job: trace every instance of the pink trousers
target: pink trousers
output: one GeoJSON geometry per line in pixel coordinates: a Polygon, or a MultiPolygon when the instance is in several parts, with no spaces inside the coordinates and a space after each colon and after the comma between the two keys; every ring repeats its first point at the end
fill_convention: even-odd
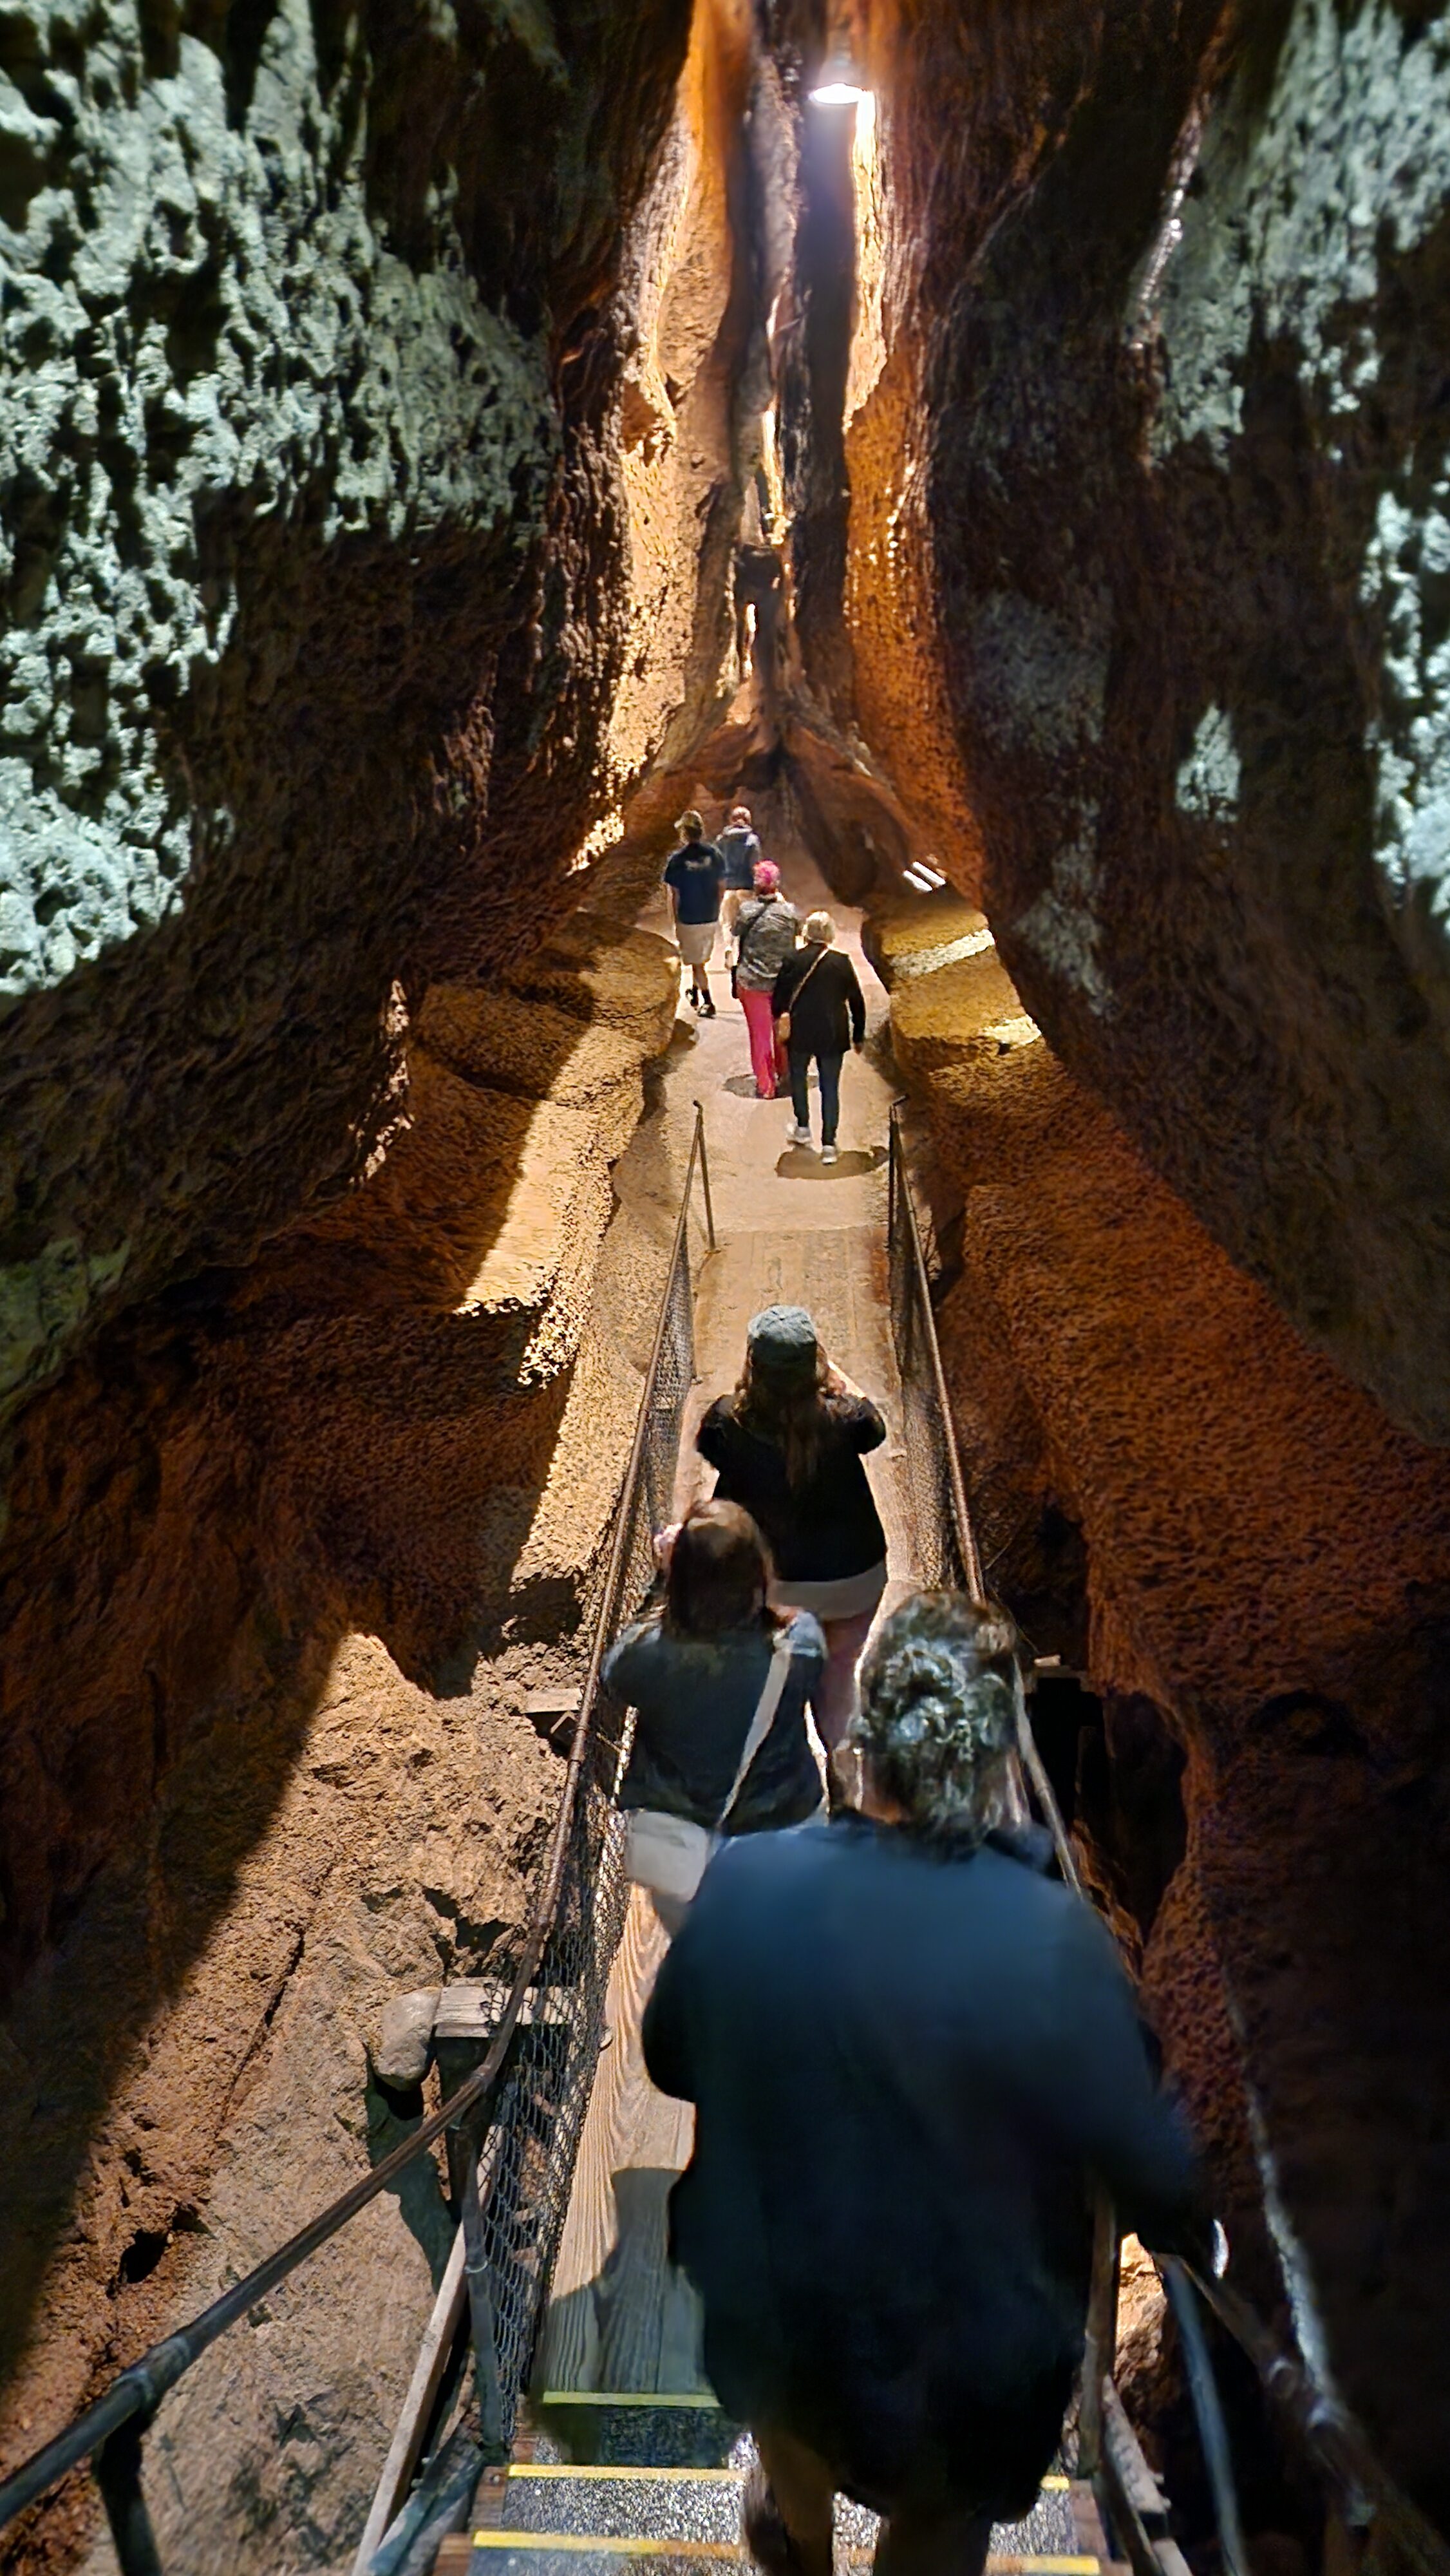
{"type": "Polygon", "coordinates": [[[777,1083],[785,1083],[788,1071],[786,1053],[777,1041],[770,993],[750,990],[741,985],[737,994],[744,1010],[750,1039],[752,1064],[758,1095],[763,1098],[775,1098],[777,1083]]]}

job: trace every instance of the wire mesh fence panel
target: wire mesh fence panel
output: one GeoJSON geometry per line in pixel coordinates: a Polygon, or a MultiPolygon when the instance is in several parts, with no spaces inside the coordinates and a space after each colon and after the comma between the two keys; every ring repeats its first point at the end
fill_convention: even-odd
{"type": "MultiPolygon", "coordinates": [[[[478,2198],[464,2192],[469,2280],[476,2281],[473,2208],[482,2232],[500,2405],[496,2407],[486,2361],[479,2411],[489,2439],[510,2440],[556,2255],[603,2033],[607,1987],[625,1916],[624,1823],[613,1805],[629,1724],[599,1683],[603,1652],[642,1601],[655,1573],[654,1534],[670,1517],[684,1412],[695,1373],[689,1201],[697,1180],[708,1194],[702,1112],[697,1119],[628,1472],[593,1616],[588,1677],[570,1754],[568,1781],[519,1931],[503,2016],[479,2066],[416,2132],[197,2314],[132,2364],[63,2430],[0,2484],[0,2528],[77,2464],[89,2460],[102,2482],[117,2548],[129,2576],[153,2576],[158,2558],[139,2483],[142,2438],[161,2396],[264,2296],[272,2295],[452,2128],[476,2140],[478,2198]]],[[[398,2511],[448,2375],[426,2368],[426,2343],[374,2499],[362,2564],[382,2529],[407,2530],[398,2511]]],[[[475,2336],[484,2329],[481,2310],[471,2310],[475,2336]]]]}
{"type": "MultiPolygon", "coordinates": [[[[536,2338],[570,2195],[577,2152],[601,2047],[608,1982],[625,1920],[624,1823],[612,1801],[628,1729],[625,1715],[599,1686],[585,1716],[586,1747],[557,1909],[536,1985],[532,2013],[518,2035],[491,2125],[486,2159],[492,2178],[482,2214],[490,2270],[505,2438],[511,2437],[519,2402],[528,2382],[536,2338]]],[[[654,1535],[670,1518],[683,1418],[694,1377],[693,1298],[689,1226],[686,1218],[678,1230],[666,1285],[637,1469],[620,1500],[624,1526],[598,1612],[603,1636],[610,1643],[636,1613],[655,1575],[654,1535]]]]}
{"type": "Polygon", "coordinates": [[[955,1502],[950,1428],[944,1414],[936,1368],[934,1319],[931,1311],[929,1262],[936,1248],[912,1198],[898,1127],[892,1122],[889,1263],[891,1324],[901,1388],[900,1404],[908,1493],[915,1535],[917,1579],[923,1587],[974,1590],[973,1570],[955,1502]]]}

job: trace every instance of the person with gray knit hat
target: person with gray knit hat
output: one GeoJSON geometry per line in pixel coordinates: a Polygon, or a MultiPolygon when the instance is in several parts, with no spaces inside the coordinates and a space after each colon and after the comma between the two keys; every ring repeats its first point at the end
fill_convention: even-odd
{"type": "Polygon", "coordinates": [[[696,2106],[692,2160],[671,2199],[671,2244],[704,2302],[704,2364],[724,2412],[753,2431],[759,2462],[745,2489],[744,2543],[765,2576],[831,2576],[833,2500],[841,2492],[882,2516],[877,2576],[981,2576],[993,2523],[1025,2518],[1052,2463],[1084,2341],[1096,2192],[1149,2248],[1209,2263],[1209,2218],[1187,2123],[1161,2081],[1108,1929],[1081,1896],[1044,1874],[1037,1840],[1004,1821],[1018,1691],[1011,1622],[957,1595],[923,1594],[892,1612],[863,1661],[852,1739],[864,1762],[859,1811],[784,1832],[739,1836],[712,1860],[644,2016],[644,2060],[656,2087],[696,2106]]]}
{"type": "Polygon", "coordinates": [[[854,1705],[855,1667],[886,1584],[886,1542],[862,1458],[885,1441],[886,1424],[880,1410],[830,1364],[807,1310],[780,1303],[756,1315],[748,1325],[745,1367],[736,1390],[710,1406],[696,1434],[698,1451],[717,1471],[716,1495],[749,1511],[767,1537],[776,1566],[771,1598],[776,1607],[812,1611],[825,1630],[828,1663],[814,1703],[815,1723],[829,1754],[840,1744],[854,1705]]]}

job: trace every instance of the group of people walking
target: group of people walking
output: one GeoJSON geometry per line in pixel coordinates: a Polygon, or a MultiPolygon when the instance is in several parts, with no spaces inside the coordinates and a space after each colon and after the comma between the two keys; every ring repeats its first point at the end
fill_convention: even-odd
{"type": "Polygon", "coordinates": [[[888,2576],[980,2576],[993,2522],[1025,2516],[1055,2452],[1084,2336],[1095,2188],[1149,2247],[1207,2258],[1209,2229],[1195,2155],[1179,2107],[1165,2091],[1112,1940],[1087,1905],[1047,1874],[1050,1839],[1016,1823],[1012,1778],[1022,1691],[1015,1632],[1004,1612],[950,1594],[918,1594],[889,1614],[861,1656],[886,1583],[885,1539],[863,1461],[886,1438],[883,1414],[832,1365],[805,1310],[777,1305],[751,1320],[741,1381],[705,1413],[696,1442],[717,1486],[662,1543],[658,1596],[611,1650],[605,1680],[639,1714],[620,1801],[629,1814],[629,1864],[673,1938],[644,2017],[644,2056],[654,2084],[696,2107],[693,2159],[672,2195],[672,2249],[704,2301],[706,2370],[723,2407],[753,2431],[759,2463],[746,2492],[745,2542],[766,2576],[831,2576],[833,2497],[847,2493],[884,2517],[876,2564],[888,2576]],[[808,1721],[828,1759],[847,1747],[856,1775],[826,1796],[808,1721]]]}
{"type": "Polygon", "coordinates": [[[852,959],[835,947],[836,928],[828,911],[816,910],[801,919],[782,893],[779,868],[763,856],[748,807],[736,805],[717,843],[707,840],[701,815],[692,809],[679,818],[680,843],[664,869],[690,1002],[702,1018],[717,1016],[708,974],[723,925],[731,983],[746,1018],[757,1096],[765,1100],[790,1095],[793,1111],[789,1142],[810,1145],[809,1075],[815,1064],[821,1105],[821,1159],[829,1164],[838,1160],[841,1071],[847,1051],[862,1049],[866,1026],[864,998],[852,959]]]}

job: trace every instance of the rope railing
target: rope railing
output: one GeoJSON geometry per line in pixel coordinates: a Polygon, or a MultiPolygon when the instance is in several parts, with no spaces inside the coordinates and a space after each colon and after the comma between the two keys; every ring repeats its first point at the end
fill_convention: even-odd
{"type": "Polygon", "coordinates": [[[694,1375],[690,1210],[697,1176],[703,1190],[708,1248],[715,1248],[702,1108],[699,1102],[658,1318],[605,1572],[559,1805],[515,1965],[489,2045],[477,2069],[391,2153],[200,2313],[126,2366],[101,2396],[0,2484],[0,2530],[82,2462],[92,2462],[123,2576],[160,2576],[160,2559],[141,2484],[145,2434],[166,2395],[204,2353],[452,2131],[481,2121],[489,2136],[487,2203],[465,2185],[462,2217],[481,2416],[491,2447],[507,2443],[527,2372],[603,2024],[604,1991],[623,1916],[623,1885],[607,1748],[598,1725],[602,1664],[624,1607],[648,1587],[653,1530],[667,1517],[685,1403],[694,1375]],[[516,2053],[530,1992],[541,1982],[573,1993],[574,2009],[554,2021],[536,2015],[539,2061],[523,2072],[516,2053]]]}
{"type": "MultiPolygon", "coordinates": [[[[1184,2342],[1190,2390],[1214,2501],[1225,2568],[1243,2567],[1243,2550],[1222,2414],[1194,2294],[1206,2304],[1252,2364],[1275,2411],[1317,2472],[1341,2521],[1361,2531],[1373,2522],[1417,2576],[1450,2576],[1450,2549],[1437,2529],[1385,2471],[1353,2416],[1316,2382],[1310,2370],[1229,2282],[1172,2257],[1160,2267],[1184,2342]]],[[[918,1207],[908,1167],[901,1100],[890,1113],[889,1250],[893,1334],[901,1380],[909,1481],[925,1581],[954,1585],[978,1600],[985,1596],[935,1321],[932,1228],[918,1207]]],[[[1119,2234],[1104,2208],[1096,2232],[1079,2432],[1089,2472],[1111,2467],[1101,2412],[1116,2341],[1119,2234]]],[[[1018,1699],[1019,1761],[1067,1883],[1089,1902],[1068,1832],[1032,1730],[1024,1695],[1018,1699]]],[[[1132,2501],[1114,2480],[1119,2509],[1132,2512],[1132,2501]]]]}

